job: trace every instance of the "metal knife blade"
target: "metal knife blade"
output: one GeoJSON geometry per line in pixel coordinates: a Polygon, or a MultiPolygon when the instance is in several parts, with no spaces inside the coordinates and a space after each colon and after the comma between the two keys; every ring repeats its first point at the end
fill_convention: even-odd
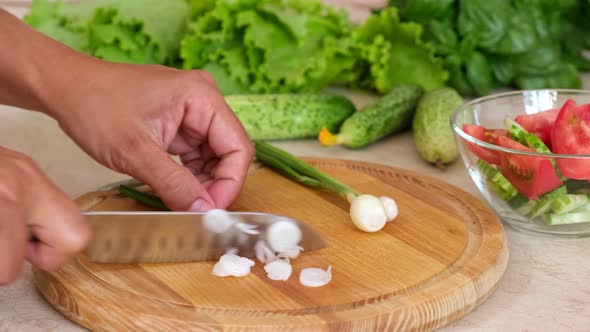
{"type": "Polygon", "coordinates": [[[288,220],[298,225],[302,235],[299,245],[307,252],[324,248],[327,244],[317,231],[303,222],[280,215],[254,212],[228,212],[242,223],[255,226],[259,234],[247,234],[234,227],[229,231],[219,234],[210,231],[204,225],[203,218],[206,213],[185,212],[109,211],[83,212],[92,229],[94,236],[85,252],[91,261],[99,263],[151,263],[190,262],[216,260],[231,249],[237,250],[236,254],[246,257],[255,257],[255,242],[265,238],[265,232],[272,223],[281,220],[288,220]]]}

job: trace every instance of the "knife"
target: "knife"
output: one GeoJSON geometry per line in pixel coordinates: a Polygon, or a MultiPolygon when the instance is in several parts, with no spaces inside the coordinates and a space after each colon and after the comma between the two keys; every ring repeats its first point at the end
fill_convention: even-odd
{"type": "Polygon", "coordinates": [[[237,218],[240,227],[236,224],[223,233],[216,233],[207,229],[204,222],[205,213],[193,212],[109,211],[83,212],[92,230],[93,237],[85,252],[91,261],[98,263],[157,263],[192,262],[216,260],[224,254],[230,251],[244,257],[255,257],[255,246],[258,241],[265,241],[266,230],[277,221],[288,221],[296,224],[301,232],[301,240],[298,245],[306,252],[322,249],[328,245],[319,233],[310,226],[300,221],[281,215],[256,212],[227,212],[232,216],[237,218]]]}

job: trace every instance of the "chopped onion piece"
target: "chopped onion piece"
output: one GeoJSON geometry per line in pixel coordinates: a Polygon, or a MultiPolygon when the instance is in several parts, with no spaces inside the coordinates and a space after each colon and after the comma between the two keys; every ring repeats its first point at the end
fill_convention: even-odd
{"type": "Polygon", "coordinates": [[[282,220],[274,223],[268,228],[266,236],[269,244],[270,248],[276,252],[283,252],[291,249],[298,245],[301,240],[302,235],[301,231],[297,225],[293,222],[288,220],[282,220]]]}
{"type": "Polygon", "coordinates": [[[298,257],[300,253],[301,252],[305,249],[301,248],[303,247],[297,246],[293,248],[279,253],[277,255],[278,258],[289,258],[294,259],[298,257]]]}
{"type": "Polygon", "coordinates": [[[387,219],[385,209],[380,199],[375,196],[363,194],[353,199],[350,208],[350,216],[355,226],[366,232],[376,232],[380,230],[385,226],[387,219]]]}
{"type": "Polygon", "coordinates": [[[242,277],[248,275],[250,272],[251,267],[255,265],[254,261],[247,258],[238,256],[234,254],[224,254],[215,265],[213,269],[212,273],[218,276],[229,276],[242,277]]]}
{"type": "Polygon", "coordinates": [[[301,284],[307,287],[318,287],[323,286],[329,283],[332,279],[331,266],[329,266],[327,270],[325,270],[318,268],[306,268],[301,271],[299,280],[301,284]]]}
{"type": "Polygon", "coordinates": [[[203,222],[206,229],[212,232],[217,233],[223,233],[230,229],[237,221],[227,211],[220,209],[212,209],[207,212],[204,216],[204,220],[203,222]]]}
{"type": "Polygon", "coordinates": [[[212,270],[212,274],[213,274],[220,277],[225,277],[229,276],[229,273],[225,270],[223,265],[221,262],[217,262],[214,266],[212,270]]]}
{"type": "Polygon", "coordinates": [[[256,231],[257,225],[253,225],[240,222],[239,222],[235,224],[236,228],[237,228],[242,232],[246,234],[255,235],[259,234],[260,233],[257,229],[256,231]]]}
{"type": "Polygon", "coordinates": [[[292,273],[292,267],[289,262],[282,260],[275,260],[265,265],[264,269],[267,273],[267,277],[272,280],[280,280],[284,281],[289,279],[289,278],[292,273]]]}
{"type": "Polygon", "coordinates": [[[388,222],[393,221],[398,215],[398,207],[396,203],[392,198],[384,196],[380,196],[382,197],[378,197],[383,205],[387,219],[388,222]]]}
{"type": "Polygon", "coordinates": [[[273,251],[266,245],[264,241],[260,240],[255,244],[255,253],[256,257],[260,262],[264,263],[268,263],[273,261],[277,259],[277,257],[273,251]]]}

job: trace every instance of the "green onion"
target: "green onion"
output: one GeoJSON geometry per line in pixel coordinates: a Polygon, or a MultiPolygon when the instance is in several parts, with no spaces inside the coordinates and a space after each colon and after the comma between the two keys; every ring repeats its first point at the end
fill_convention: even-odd
{"type": "Polygon", "coordinates": [[[151,207],[168,211],[170,210],[164,203],[160,198],[154,195],[136,190],[130,187],[121,184],[118,188],[119,193],[125,196],[133,199],[140,203],[144,204],[151,207]]]}
{"type": "Polygon", "coordinates": [[[262,141],[252,141],[256,150],[256,158],[260,161],[266,164],[277,171],[302,184],[325,189],[333,192],[350,201],[361,194],[345,184],[326,174],[300,159],[287,152],[262,141]]]}

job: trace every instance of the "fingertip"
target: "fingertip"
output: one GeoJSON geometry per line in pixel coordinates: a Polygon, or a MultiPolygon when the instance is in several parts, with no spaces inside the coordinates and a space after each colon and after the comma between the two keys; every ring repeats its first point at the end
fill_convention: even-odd
{"type": "Polygon", "coordinates": [[[215,205],[207,201],[207,200],[203,198],[199,198],[190,206],[189,211],[196,212],[205,212],[215,208],[215,205]]]}

